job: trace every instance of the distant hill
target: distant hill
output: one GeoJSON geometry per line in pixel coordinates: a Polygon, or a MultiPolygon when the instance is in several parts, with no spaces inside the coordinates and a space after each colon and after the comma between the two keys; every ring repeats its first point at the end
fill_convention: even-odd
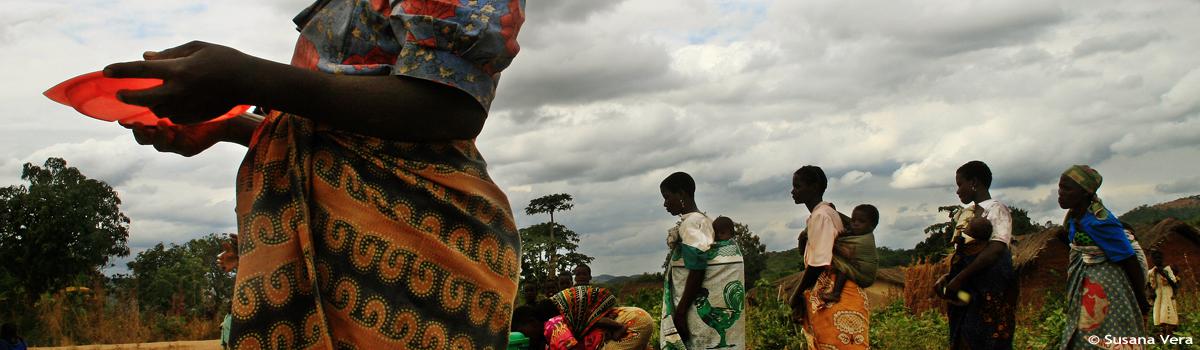
{"type": "Polygon", "coordinates": [[[601,274],[603,275],[593,276],[592,281],[594,283],[605,283],[617,278],[621,276],[616,276],[605,274],[601,274]]]}
{"type": "Polygon", "coordinates": [[[1163,203],[1152,205],[1145,205],[1139,206],[1120,216],[1119,219],[1136,227],[1141,227],[1153,225],[1164,219],[1169,217],[1177,219],[1193,225],[1200,225],[1200,194],[1163,203]]]}

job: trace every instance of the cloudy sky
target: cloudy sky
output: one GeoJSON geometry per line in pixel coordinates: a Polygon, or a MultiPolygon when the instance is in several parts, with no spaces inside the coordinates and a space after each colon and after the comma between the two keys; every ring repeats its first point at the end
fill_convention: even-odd
{"type": "MultiPolygon", "coordinates": [[[[1116,213],[1200,192],[1200,50],[1200,2],[1193,0],[1138,1],[952,0],[809,1],[529,0],[519,56],[501,80],[500,91],[479,142],[495,181],[506,189],[521,227],[546,220],[518,213],[531,198],[564,191],[576,197],[574,210],[555,217],[582,235],[582,252],[596,257],[595,274],[626,274],[658,270],[664,251],[665,230],[676,221],[663,210],[656,184],[670,172],[687,171],[699,180],[698,201],[703,211],[745,222],[774,250],[792,249],[808,211],[790,202],[790,172],[806,163],[822,166],[832,180],[827,200],[846,206],[872,202],[881,209],[880,245],[907,249],[923,239],[922,228],[943,219],[935,207],[956,202],[952,187],[954,168],[975,158],[991,164],[996,177],[992,194],[1011,205],[1028,209],[1037,221],[1059,220],[1053,192],[1059,172],[1073,163],[1093,164],[1106,178],[1101,194],[1116,213]]],[[[233,175],[245,148],[223,144],[191,159],[137,145],[124,129],[84,117],[39,95],[59,81],[117,62],[139,59],[141,52],[201,40],[227,45],[257,56],[287,62],[296,34],[290,18],[311,1],[0,0],[0,185],[18,184],[21,164],[55,156],[116,187],[132,220],[130,244],[135,252],[159,242],[179,242],[211,232],[235,232],[233,175]]]]}

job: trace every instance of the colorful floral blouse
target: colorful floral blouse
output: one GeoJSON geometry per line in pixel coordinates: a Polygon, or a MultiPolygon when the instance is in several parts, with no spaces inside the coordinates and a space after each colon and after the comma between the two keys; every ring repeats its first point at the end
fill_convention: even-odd
{"type": "Polygon", "coordinates": [[[524,0],[318,0],[303,11],[294,20],[301,34],[293,59],[293,65],[335,74],[368,75],[403,75],[437,82],[458,88],[470,94],[486,109],[490,108],[501,71],[507,67],[520,49],[516,39],[524,18],[524,0]]]}

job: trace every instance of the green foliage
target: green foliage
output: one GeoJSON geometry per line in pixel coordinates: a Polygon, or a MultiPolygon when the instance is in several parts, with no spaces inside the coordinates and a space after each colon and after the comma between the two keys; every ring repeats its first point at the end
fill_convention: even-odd
{"type": "Polygon", "coordinates": [[[1018,324],[1014,336],[1014,345],[1026,348],[1047,349],[1058,348],[1061,342],[1062,332],[1066,324],[1066,316],[1065,312],[1066,300],[1061,293],[1046,292],[1042,309],[1035,314],[1023,318],[1031,320],[1024,324],[1018,324]]]}
{"type": "Polygon", "coordinates": [[[1012,234],[1016,236],[1030,234],[1042,231],[1047,228],[1045,225],[1036,224],[1029,216],[1027,210],[1016,207],[1010,207],[1010,212],[1012,220],[1012,234]]]}
{"type": "MultiPolygon", "coordinates": [[[[758,349],[804,349],[805,339],[801,331],[801,326],[791,321],[790,316],[790,308],[777,298],[772,296],[763,298],[758,304],[750,306],[747,311],[747,323],[746,328],[747,348],[758,349]]],[[[760,290],[775,290],[766,279],[759,281],[756,287],[760,290]]]]}
{"type": "Polygon", "coordinates": [[[536,283],[546,282],[549,277],[550,257],[544,254],[552,251],[561,256],[555,259],[555,269],[558,275],[570,275],[570,271],[574,266],[591,262],[594,258],[577,252],[579,240],[578,234],[562,225],[554,223],[542,223],[527,227],[519,230],[522,240],[522,281],[532,281],[536,283]],[[551,227],[554,227],[554,236],[550,237],[551,227]]]}
{"type": "Polygon", "coordinates": [[[64,159],[49,157],[41,167],[28,163],[24,164],[21,179],[28,181],[28,185],[11,186],[0,188],[0,256],[4,257],[6,263],[0,266],[0,290],[7,291],[0,294],[5,303],[32,304],[40,294],[65,287],[78,276],[95,274],[114,256],[125,256],[129,254],[127,244],[129,220],[120,210],[120,200],[114,190],[104,182],[87,178],[77,168],[69,167],[64,159]]]}
{"type": "MultiPolygon", "coordinates": [[[[565,211],[573,208],[572,200],[572,196],[565,193],[547,195],[531,200],[525,209],[526,215],[532,215],[548,213],[550,217],[547,236],[553,242],[557,242],[556,231],[560,225],[555,224],[554,213],[558,211],[565,211]]],[[[561,265],[557,258],[557,250],[552,243],[545,247],[544,246],[547,262],[543,267],[551,265],[561,265]]],[[[533,251],[538,252],[542,251],[531,247],[525,246],[523,252],[533,251]]],[[[560,274],[557,270],[549,270],[549,277],[553,277],[560,274]]],[[[580,260],[580,254],[566,257],[568,259],[580,260]]],[[[573,242],[578,242],[577,235],[573,242]]],[[[543,281],[540,278],[536,281],[543,281]]],[[[573,253],[574,248],[570,249],[573,253]]],[[[591,261],[589,257],[587,261],[591,261]]]]}
{"type": "Polygon", "coordinates": [[[740,223],[734,223],[734,229],[735,239],[741,248],[745,265],[745,272],[746,284],[753,286],[756,281],[760,278],[761,274],[767,267],[766,245],[760,242],[760,238],[751,231],[747,225],[740,223]]]}
{"type": "Polygon", "coordinates": [[[872,348],[881,349],[947,349],[949,335],[948,323],[945,317],[935,311],[931,310],[916,316],[911,315],[904,306],[902,300],[897,300],[882,309],[873,311],[870,317],[870,342],[872,348]]]}
{"type": "Polygon", "coordinates": [[[767,252],[766,268],[761,274],[760,278],[774,281],[800,271],[803,267],[803,256],[798,248],[794,248],[785,251],[777,252],[767,252]]]}
{"type": "Polygon", "coordinates": [[[877,254],[879,261],[879,267],[884,268],[908,265],[913,262],[915,254],[913,249],[895,249],[887,247],[877,247],[877,254]]]}
{"type": "Polygon", "coordinates": [[[526,215],[533,215],[546,213],[550,214],[552,222],[553,220],[553,213],[559,211],[565,211],[573,208],[572,200],[572,196],[564,193],[548,195],[531,200],[525,209],[526,215]]]}
{"type": "Polygon", "coordinates": [[[167,312],[177,315],[186,313],[191,316],[203,315],[208,316],[219,315],[228,312],[234,279],[232,275],[223,271],[216,263],[216,256],[222,251],[221,242],[228,239],[212,233],[201,238],[191,240],[183,245],[175,245],[165,246],[161,243],[152,248],[142,252],[128,265],[132,272],[132,283],[136,289],[139,302],[144,311],[167,312]]]}

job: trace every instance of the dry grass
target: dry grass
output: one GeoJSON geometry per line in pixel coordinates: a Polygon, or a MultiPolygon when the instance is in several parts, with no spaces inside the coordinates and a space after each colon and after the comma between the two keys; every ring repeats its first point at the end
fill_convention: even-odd
{"type": "Polygon", "coordinates": [[[910,266],[904,268],[905,280],[905,285],[903,297],[905,307],[914,314],[920,315],[929,310],[936,310],[945,315],[945,303],[933,294],[934,285],[939,278],[949,272],[949,264],[945,261],[931,263],[927,261],[921,260],[910,266]]]}
{"type": "Polygon", "coordinates": [[[118,296],[108,294],[100,285],[86,292],[60,292],[42,297],[35,306],[38,329],[29,337],[39,345],[58,346],[70,346],[80,344],[123,344],[162,341],[215,339],[219,337],[221,316],[216,316],[211,319],[204,317],[186,317],[182,315],[167,315],[140,312],[136,298],[131,295],[118,296]]]}

